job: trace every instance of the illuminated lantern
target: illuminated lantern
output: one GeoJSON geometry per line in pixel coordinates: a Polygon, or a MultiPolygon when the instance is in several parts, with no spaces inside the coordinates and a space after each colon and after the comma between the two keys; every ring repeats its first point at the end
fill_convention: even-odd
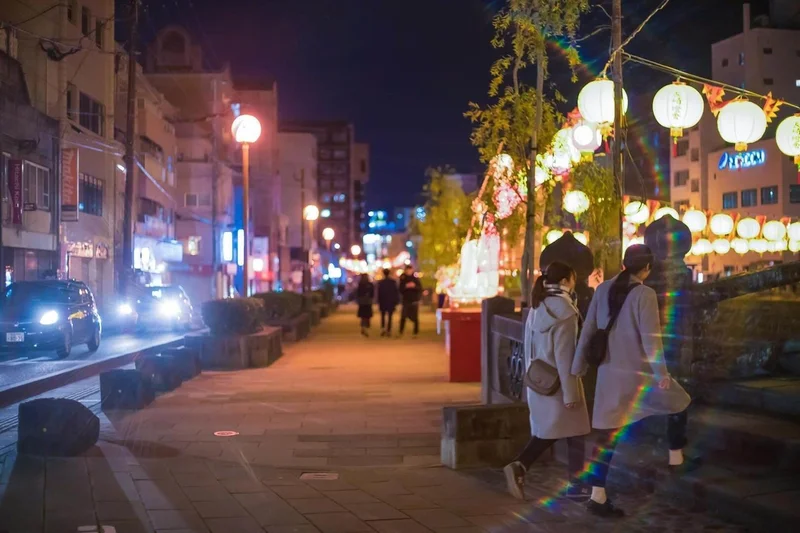
{"type": "MultiPolygon", "coordinates": [[[[591,122],[601,124],[614,122],[614,82],[606,78],[598,78],[582,88],[578,96],[578,108],[582,117],[591,122]]],[[[625,114],[628,106],[628,99],[624,88],[622,94],[622,113],[625,114]]]]}
{"type": "Polygon", "coordinates": [[[717,122],[718,131],[725,141],[734,144],[737,151],[746,150],[747,144],[755,142],[762,138],[766,130],[767,124],[767,118],[761,107],[747,100],[739,99],[726,104],[718,113],[717,122]]]}
{"type": "Polygon", "coordinates": [[[571,130],[572,143],[580,152],[587,153],[594,153],[602,144],[602,134],[598,125],[587,121],[581,120],[571,130]]]}
{"type": "Polygon", "coordinates": [[[800,241],[796,240],[791,240],[790,242],[789,240],[788,248],[791,252],[795,253],[800,252],[800,241]]]}
{"type": "Polygon", "coordinates": [[[779,221],[773,220],[764,224],[762,232],[764,239],[775,242],[783,240],[786,236],[787,232],[786,226],[779,221]]]}
{"type": "Polygon", "coordinates": [[[551,173],[549,169],[545,164],[545,157],[541,154],[537,154],[536,160],[536,164],[534,177],[536,186],[543,184],[551,178],[551,173]]]}
{"type": "Polygon", "coordinates": [[[545,235],[545,240],[548,245],[553,243],[563,235],[563,231],[561,230],[553,229],[555,230],[551,230],[545,235]]]}
{"type": "Polygon", "coordinates": [[[680,219],[679,215],[677,211],[671,207],[666,206],[658,209],[654,216],[654,220],[658,220],[665,216],[669,215],[678,221],[680,219]]]}
{"type": "Polygon", "coordinates": [[[644,244],[644,238],[642,237],[638,237],[638,236],[631,239],[624,239],[623,242],[623,248],[625,251],[628,247],[639,244],[644,244]]]}
{"type": "Polygon", "coordinates": [[[712,242],[712,247],[714,252],[721,255],[727,254],[731,249],[731,243],[726,239],[718,239],[712,242]]]}
{"type": "Polygon", "coordinates": [[[694,209],[690,209],[683,215],[683,221],[693,233],[700,232],[706,228],[707,224],[707,218],[704,212],[694,209]]]}
{"type": "Polygon", "coordinates": [[[768,242],[768,251],[773,252],[782,252],[788,250],[788,244],[786,240],[780,240],[778,241],[772,241],[768,242]]]}
{"type": "Polygon", "coordinates": [[[493,196],[493,201],[496,207],[495,217],[501,220],[510,216],[521,201],[521,199],[519,195],[508,182],[500,182],[495,188],[493,196]]]}
{"type": "Polygon", "coordinates": [[[717,236],[723,236],[731,234],[734,228],[734,223],[733,219],[729,214],[721,213],[711,217],[709,224],[711,232],[717,236]]]}
{"type": "Polygon", "coordinates": [[[568,171],[574,163],[580,162],[581,156],[580,152],[572,143],[571,131],[567,129],[561,129],[554,135],[552,143],[552,152],[553,158],[552,167],[555,169],[568,171]]]}
{"type": "Polygon", "coordinates": [[[656,94],[653,100],[653,112],[657,122],[662,126],[669,129],[673,138],[682,137],[683,129],[695,126],[701,119],[704,108],[703,98],[697,90],[690,86],[678,81],[662,88],[656,94]]]}
{"type": "Polygon", "coordinates": [[[564,195],[563,202],[563,209],[574,215],[578,215],[586,211],[590,205],[590,201],[588,196],[584,192],[576,190],[571,190],[564,195]]]}
{"type": "Polygon", "coordinates": [[[707,239],[701,238],[693,246],[691,251],[692,255],[699,256],[705,255],[711,253],[713,250],[713,246],[711,242],[707,239]]]}
{"type": "Polygon", "coordinates": [[[650,216],[650,211],[647,205],[640,201],[633,201],[624,206],[624,215],[628,222],[635,224],[641,224],[646,223],[650,216]]]}
{"type": "Polygon", "coordinates": [[[750,250],[757,253],[762,254],[768,251],[768,242],[763,239],[753,239],[749,241],[749,246],[750,250]]]}
{"type": "Polygon", "coordinates": [[[795,222],[788,225],[788,236],[791,241],[800,241],[800,222],[795,222]]]}
{"type": "Polygon", "coordinates": [[[490,168],[493,176],[502,180],[510,178],[514,171],[514,162],[511,156],[505,153],[502,153],[497,155],[490,161],[490,168]]]}
{"type": "Polygon", "coordinates": [[[584,233],[580,232],[576,232],[578,233],[573,233],[573,235],[577,241],[584,245],[584,246],[588,245],[588,239],[587,237],[584,233]]]}
{"type": "Polygon", "coordinates": [[[758,221],[752,218],[744,218],[739,221],[737,225],[737,232],[738,236],[744,239],[755,239],[760,233],[761,229],[758,221]]]}
{"type": "Polygon", "coordinates": [[[749,250],[749,245],[747,240],[740,238],[736,238],[731,241],[731,248],[738,254],[742,255],[746,254],[749,250]]]}
{"type": "Polygon", "coordinates": [[[776,142],[781,152],[788,156],[793,157],[795,162],[800,170],[800,114],[796,114],[783,120],[778,126],[776,133],[776,142]]]}

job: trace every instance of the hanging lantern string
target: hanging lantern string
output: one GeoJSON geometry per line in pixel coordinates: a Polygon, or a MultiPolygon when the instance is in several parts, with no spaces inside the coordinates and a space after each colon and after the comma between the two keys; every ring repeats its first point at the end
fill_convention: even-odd
{"type": "MultiPolygon", "coordinates": [[[[721,87],[732,93],[742,96],[746,96],[766,100],[768,96],[737,87],[728,84],[689,73],[670,66],[666,65],[638,56],[622,51],[624,58],[647,67],[657,70],[691,81],[701,84],[707,84],[721,87]]],[[[783,100],[781,104],[799,110],[800,106],[783,100]]]]}
{"type": "Polygon", "coordinates": [[[607,72],[614,60],[615,56],[619,53],[624,53],[624,47],[628,45],[654,16],[668,4],[669,0],[663,0],[660,5],[655,8],[642,22],[621,44],[618,48],[611,53],[610,56],[601,73],[601,77],[606,77],[607,72]]]}

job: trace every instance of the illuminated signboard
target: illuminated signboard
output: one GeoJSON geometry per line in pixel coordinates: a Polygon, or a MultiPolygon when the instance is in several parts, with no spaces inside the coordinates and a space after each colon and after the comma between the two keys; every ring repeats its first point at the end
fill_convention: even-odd
{"type": "Polygon", "coordinates": [[[766,161],[766,154],[765,150],[754,150],[745,152],[731,153],[726,152],[721,155],[718,165],[719,170],[735,170],[764,165],[766,161]]]}

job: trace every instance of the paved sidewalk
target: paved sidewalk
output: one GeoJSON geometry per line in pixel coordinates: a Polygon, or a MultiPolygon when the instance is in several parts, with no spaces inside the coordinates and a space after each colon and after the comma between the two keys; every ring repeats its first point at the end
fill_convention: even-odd
{"type": "Polygon", "coordinates": [[[423,334],[417,339],[364,338],[359,335],[355,310],[345,307],[315,330],[309,340],[286,347],[285,356],[269,368],[227,373],[206,373],[159,399],[142,412],[102,415],[101,442],[86,457],[44,460],[8,455],[0,475],[0,531],[68,533],[95,522],[116,527],[117,533],[169,532],[260,533],[342,533],[366,531],[389,533],[443,532],[462,533],[537,531],[567,532],[624,531],[744,531],[700,513],[687,513],[656,497],[635,493],[623,494],[618,500],[632,515],[623,522],[598,522],[587,517],[580,506],[551,499],[561,484],[564,469],[559,465],[540,465],[531,471],[531,502],[519,502],[506,495],[499,471],[455,472],[439,466],[439,440],[442,405],[478,402],[478,384],[447,384],[443,340],[435,336],[433,314],[423,314],[423,334]],[[303,473],[332,473],[331,480],[301,480],[303,473]],[[238,433],[230,438],[213,435],[221,430],[238,433]]]}

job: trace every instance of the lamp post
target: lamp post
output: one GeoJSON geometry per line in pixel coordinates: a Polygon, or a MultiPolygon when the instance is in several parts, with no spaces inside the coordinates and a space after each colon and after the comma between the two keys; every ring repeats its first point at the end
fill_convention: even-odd
{"type": "Polygon", "coordinates": [[[354,258],[358,258],[361,252],[361,247],[357,244],[355,244],[351,246],[351,252],[354,257],[354,258]]]}
{"type": "Polygon", "coordinates": [[[301,249],[304,256],[303,261],[302,271],[301,292],[306,292],[306,285],[310,283],[310,278],[307,283],[306,276],[309,263],[310,251],[311,246],[309,246],[309,251],[305,253],[305,226],[306,220],[309,224],[309,229],[311,233],[312,244],[313,242],[313,222],[318,220],[320,212],[317,206],[313,204],[308,204],[303,209],[303,220],[301,223],[301,249]]]}
{"type": "Polygon", "coordinates": [[[243,246],[244,256],[243,267],[244,289],[244,297],[249,296],[249,192],[249,149],[251,144],[257,141],[261,134],[261,126],[259,121],[253,115],[241,115],[234,120],[231,129],[234,139],[242,145],[243,185],[243,225],[244,241],[243,246]]]}
{"type": "Polygon", "coordinates": [[[322,234],[323,239],[326,241],[326,245],[329,251],[331,250],[330,244],[333,239],[334,239],[335,235],[333,228],[327,227],[323,229],[322,234]]]}

